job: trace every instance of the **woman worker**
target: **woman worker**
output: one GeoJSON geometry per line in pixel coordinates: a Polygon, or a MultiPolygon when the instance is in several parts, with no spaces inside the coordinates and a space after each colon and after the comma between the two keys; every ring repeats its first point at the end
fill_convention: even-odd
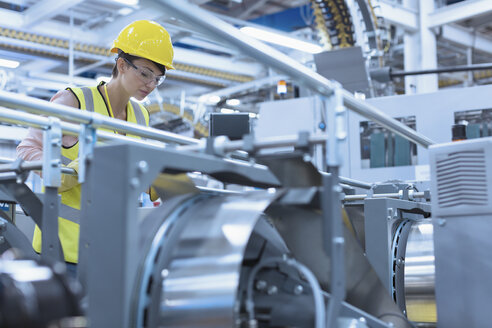
{"type": "MultiPolygon", "coordinates": [[[[169,33],[155,21],[141,20],[132,23],[125,27],[114,41],[110,52],[117,53],[116,62],[112,72],[112,79],[107,83],[101,82],[98,86],[77,88],[67,88],[56,93],[50,101],[101,114],[114,118],[147,126],[149,122],[149,115],[147,110],[140,104],[130,99],[142,100],[164,81],[166,69],[175,69],[172,65],[173,57],[173,47],[169,33]]],[[[61,201],[59,216],[59,236],[68,270],[71,274],[75,273],[78,260],[79,230],[81,187],[75,176],[62,175],[62,184],[59,190],[61,201]]],[[[36,129],[30,129],[28,136],[17,146],[17,156],[28,161],[41,160],[43,155],[42,132],[36,129]]],[[[63,136],[62,163],[78,171],[78,137],[63,136]]],[[[41,231],[36,225],[33,238],[33,247],[39,254],[41,251],[41,231]]]]}

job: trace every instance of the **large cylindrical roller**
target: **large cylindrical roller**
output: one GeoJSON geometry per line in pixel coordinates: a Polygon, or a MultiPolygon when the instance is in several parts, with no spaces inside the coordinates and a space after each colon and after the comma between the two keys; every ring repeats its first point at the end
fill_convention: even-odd
{"type": "Polygon", "coordinates": [[[394,295],[400,308],[406,312],[409,319],[415,322],[421,326],[435,326],[437,318],[436,312],[435,291],[435,271],[434,260],[433,227],[430,220],[422,220],[418,221],[408,220],[401,222],[396,232],[398,238],[395,238],[394,252],[394,275],[395,277],[393,287],[395,291],[394,295]]]}
{"type": "MultiPolygon", "coordinates": [[[[323,286],[329,287],[329,261],[321,247],[321,214],[316,210],[274,203],[279,194],[259,191],[240,195],[197,195],[171,199],[166,205],[150,214],[142,223],[146,236],[142,236],[142,263],[136,295],[134,322],[136,327],[232,327],[247,323],[248,319],[245,307],[245,298],[247,281],[252,268],[266,260],[292,256],[312,270],[323,286]]],[[[254,313],[259,327],[281,327],[287,324],[299,327],[314,327],[314,307],[312,290],[296,269],[280,261],[278,265],[269,266],[259,272],[254,278],[254,313]]],[[[347,255],[349,259],[348,300],[374,317],[392,323],[397,327],[409,327],[402,313],[392,301],[370,267],[357,242],[347,236],[347,255]]]]}

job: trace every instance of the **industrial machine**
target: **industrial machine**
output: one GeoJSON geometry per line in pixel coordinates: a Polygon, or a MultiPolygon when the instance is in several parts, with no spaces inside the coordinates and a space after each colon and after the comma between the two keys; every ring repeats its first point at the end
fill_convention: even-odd
{"type": "Polygon", "coordinates": [[[0,323],[2,327],[268,327],[385,327],[440,326],[444,327],[487,326],[489,264],[487,260],[490,211],[487,166],[491,147],[489,139],[435,146],[433,141],[368,104],[356,99],[337,84],[307,69],[293,60],[251,40],[244,40],[226,24],[211,16],[195,12],[184,2],[160,1],[181,18],[192,18],[203,31],[214,32],[286,74],[290,74],[321,94],[317,101],[323,104],[327,133],[263,138],[249,136],[233,141],[218,137],[201,141],[6,92],[0,92],[0,105],[16,109],[1,108],[0,121],[44,129],[44,161],[32,163],[16,162],[0,166],[0,195],[18,203],[43,231],[43,252],[39,258],[12,225],[0,223],[1,236],[5,244],[25,252],[19,256],[5,251],[0,261],[0,323]],[[347,136],[346,109],[351,109],[406,139],[431,150],[432,189],[420,191],[412,184],[400,182],[370,184],[339,176],[344,142],[347,136]],[[75,173],[60,166],[60,139],[63,134],[78,135],[80,144],[78,179],[82,184],[78,279],[71,279],[64,272],[58,236],[58,188],[61,174],[75,173]],[[198,188],[186,173],[197,171],[229,185],[244,186],[235,191],[198,188]],[[138,196],[152,184],[164,203],[140,218],[138,196]],[[43,195],[34,194],[25,185],[25,171],[42,169],[45,188],[43,195]],[[322,169],[313,166],[313,148],[323,147],[322,169]],[[98,130],[103,128],[154,140],[137,140],[98,130]],[[292,152],[268,154],[260,151],[277,147],[294,147],[292,152]],[[354,194],[362,188],[367,194],[354,194]],[[455,297],[458,289],[462,298],[455,297]]]}

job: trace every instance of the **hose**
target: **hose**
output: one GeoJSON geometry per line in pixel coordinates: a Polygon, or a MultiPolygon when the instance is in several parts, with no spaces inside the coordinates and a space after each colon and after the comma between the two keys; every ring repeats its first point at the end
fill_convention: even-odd
{"type": "Polygon", "coordinates": [[[287,258],[288,259],[280,258],[270,258],[259,263],[252,269],[248,279],[247,287],[246,310],[248,313],[249,324],[254,326],[255,320],[253,294],[253,287],[254,279],[256,276],[262,269],[284,263],[294,267],[303,275],[311,287],[313,293],[315,308],[315,328],[326,328],[326,322],[324,301],[322,291],[318,281],[314,275],[307,267],[293,259],[287,258]]]}

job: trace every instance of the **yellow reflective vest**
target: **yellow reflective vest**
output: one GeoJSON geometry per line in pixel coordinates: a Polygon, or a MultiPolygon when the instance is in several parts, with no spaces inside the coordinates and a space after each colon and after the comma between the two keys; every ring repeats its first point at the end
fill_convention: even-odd
{"type": "MultiPolygon", "coordinates": [[[[81,189],[81,185],[79,184],[74,187],[66,191],[60,193],[61,199],[58,224],[59,224],[59,236],[64,255],[65,261],[77,264],[78,260],[79,232],[81,189]]],[[[85,87],[81,88],[68,88],[76,97],[79,103],[79,109],[94,112],[111,117],[111,115],[105,100],[97,87],[85,87]]],[[[134,101],[130,100],[127,105],[127,121],[138,124],[148,126],[149,122],[149,115],[145,107],[134,101]]],[[[62,146],[62,163],[66,165],[78,157],[78,142],[70,147],[62,146]]],[[[33,247],[39,254],[41,251],[41,231],[36,225],[33,238],[33,247]]],[[[138,136],[130,136],[132,137],[139,138],[138,136]]],[[[114,132],[110,130],[105,131],[114,132]]]]}

